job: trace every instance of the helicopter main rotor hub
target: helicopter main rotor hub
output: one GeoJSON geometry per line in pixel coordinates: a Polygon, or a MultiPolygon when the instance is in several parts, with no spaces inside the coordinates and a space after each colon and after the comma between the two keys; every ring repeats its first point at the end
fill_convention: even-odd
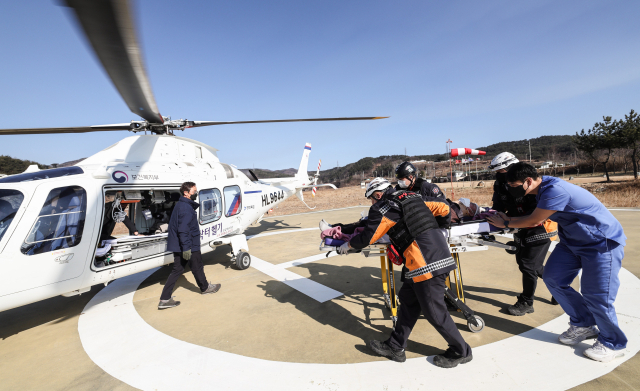
{"type": "Polygon", "coordinates": [[[173,120],[169,117],[163,117],[164,121],[162,124],[156,123],[150,123],[147,121],[131,121],[131,131],[134,132],[149,131],[156,134],[172,134],[176,130],[183,130],[186,128],[194,126],[194,121],[187,120],[185,119],[173,120]]]}

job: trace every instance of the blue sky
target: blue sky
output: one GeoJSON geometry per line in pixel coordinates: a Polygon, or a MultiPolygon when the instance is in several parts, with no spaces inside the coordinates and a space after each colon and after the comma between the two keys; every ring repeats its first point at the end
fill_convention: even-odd
{"type": "MultiPolygon", "coordinates": [[[[134,4],[146,66],[161,114],[195,120],[235,120],[351,116],[392,116],[378,121],[240,125],[220,126],[187,130],[180,134],[218,148],[221,160],[241,167],[280,168],[297,167],[305,141],[313,145],[310,168],[321,158],[325,169],[367,157],[408,152],[412,155],[444,152],[446,139],[453,140],[453,147],[476,148],[493,143],[548,135],[573,134],[608,115],[619,118],[632,109],[638,110],[640,43],[640,2],[626,1],[401,1],[191,1],[141,0],[134,4]]],[[[67,9],[52,1],[25,0],[0,4],[0,110],[3,128],[77,126],[127,122],[137,118],[129,112],[75,26],[67,9]]],[[[129,135],[126,131],[68,135],[0,136],[0,153],[49,164],[88,156],[129,135]]]]}

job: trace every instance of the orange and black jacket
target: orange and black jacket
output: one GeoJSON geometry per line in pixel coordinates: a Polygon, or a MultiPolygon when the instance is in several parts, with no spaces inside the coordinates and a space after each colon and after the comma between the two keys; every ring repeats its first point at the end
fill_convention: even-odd
{"type": "Polygon", "coordinates": [[[362,233],[352,238],[349,243],[354,249],[362,249],[379,240],[383,235],[388,234],[392,242],[404,259],[402,279],[417,282],[424,281],[441,274],[447,273],[456,268],[456,264],[449,251],[449,247],[436,219],[436,216],[450,215],[449,205],[445,200],[431,201],[423,201],[420,195],[412,192],[402,191],[396,191],[390,187],[379,202],[371,206],[366,224],[362,233]]]}

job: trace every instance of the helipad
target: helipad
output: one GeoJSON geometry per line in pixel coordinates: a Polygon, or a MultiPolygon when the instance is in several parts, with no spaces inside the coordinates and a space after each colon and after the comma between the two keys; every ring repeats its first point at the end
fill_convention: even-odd
{"type": "Polygon", "coordinates": [[[557,334],[567,328],[567,318],[558,306],[551,306],[545,284],[539,283],[535,313],[520,318],[507,315],[503,308],[513,303],[520,286],[520,275],[513,257],[498,249],[461,255],[463,274],[469,305],[485,319],[487,326],[481,333],[470,333],[462,316],[454,318],[474,353],[474,361],[450,371],[432,366],[430,356],[440,353],[447,346],[422,317],[413,332],[407,351],[408,361],[402,365],[370,354],[365,345],[367,340],[387,338],[392,323],[381,299],[380,269],[377,260],[356,255],[328,258],[318,252],[317,220],[346,221],[356,220],[362,209],[356,208],[268,219],[248,231],[250,250],[256,266],[242,272],[232,267],[222,248],[205,257],[205,272],[210,280],[223,283],[220,293],[201,297],[190,272],[179,281],[175,293],[183,305],[167,311],[156,310],[158,298],[169,271],[168,267],[127,277],[80,297],[57,298],[0,313],[0,379],[0,389],[210,389],[347,390],[440,389],[446,387],[472,387],[476,389],[566,389],[576,386],[581,388],[632,389],[640,388],[636,373],[640,362],[634,355],[640,348],[640,310],[635,299],[640,293],[640,243],[633,239],[640,230],[640,211],[613,210],[630,239],[626,251],[621,289],[616,304],[619,320],[630,341],[625,358],[605,365],[581,356],[587,344],[571,348],[555,343],[557,334]]]}

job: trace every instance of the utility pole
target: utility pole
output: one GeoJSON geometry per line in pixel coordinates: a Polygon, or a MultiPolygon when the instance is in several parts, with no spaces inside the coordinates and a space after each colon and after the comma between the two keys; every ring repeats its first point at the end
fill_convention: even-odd
{"type": "Polygon", "coordinates": [[[530,140],[528,140],[529,144],[529,163],[531,163],[531,149],[530,140]]]}

